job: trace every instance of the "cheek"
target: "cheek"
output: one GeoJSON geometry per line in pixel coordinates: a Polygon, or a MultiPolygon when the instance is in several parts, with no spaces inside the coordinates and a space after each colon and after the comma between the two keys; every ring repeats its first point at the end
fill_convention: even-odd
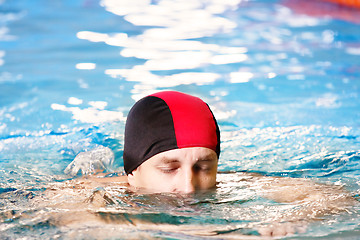
{"type": "Polygon", "coordinates": [[[216,184],[216,172],[211,172],[213,173],[204,174],[200,175],[199,178],[199,185],[201,189],[207,189],[215,186],[216,184]]]}

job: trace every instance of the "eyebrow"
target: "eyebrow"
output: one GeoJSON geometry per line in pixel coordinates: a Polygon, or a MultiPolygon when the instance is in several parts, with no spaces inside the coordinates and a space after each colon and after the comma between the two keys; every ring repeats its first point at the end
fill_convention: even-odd
{"type": "Polygon", "coordinates": [[[204,158],[202,159],[198,159],[198,162],[213,162],[217,160],[209,158],[204,158]]]}
{"type": "Polygon", "coordinates": [[[197,164],[201,165],[205,164],[206,165],[211,165],[216,164],[216,160],[214,159],[208,158],[206,159],[199,159],[197,162],[197,164]]]}
{"type": "MultiPolygon", "coordinates": [[[[166,157],[165,156],[161,158],[158,163],[161,164],[166,164],[177,163],[181,162],[179,160],[175,158],[172,158],[166,157]]],[[[207,156],[199,157],[197,161],[198,162],[203,162],[201,163],[212,162],[216,162],[217,159],[215,159],[211,158],[211,155],[205,155],[207,156]]]]}
{"type": "Polygon", "coordinates": [[[158,162],[164,164],[176,163],[181,162],[177,159],[173,158],[164,157],[158,162]]]}
{"type": "Polygon", "coordinates": [[[206,161],[211,161],[216,159],[218,158],[213,158],[213,154],[207,154],[198,158],[200,162],[201,161],[203,160],[206,161]]]}

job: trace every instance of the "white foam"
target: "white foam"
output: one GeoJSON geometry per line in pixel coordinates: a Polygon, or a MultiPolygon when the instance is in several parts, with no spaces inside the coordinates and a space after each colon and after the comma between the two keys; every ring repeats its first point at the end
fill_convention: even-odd
{"type": "Polygon", "coordinates": [[[143,87],[137,89],[153,89],[157,87],[174,87],[180,85],[186,85],[190,84],[203,85],[213,83],[216,79],[220,78],[220,74],[203,72],[187,72],[176,74],[164,76],[159,76],[154,74],[147,70],[140,67],[136,67],[132,69],[110,69],[105,72],[113,77],[118,77],[120,76],[125,78],[129,81],[141,83],[141,85],[145,85],[143,87]]]}
{"type": "Polygon", "coordinates": [[[250,79],[254,77],[254,74],[250,72],[234,72],[230,73],[230,82],[233,83],[245,83],[250,81],[250,79]]]}
{"type": "Polygon", "coordinates": [[[105,108],[108,104],[107,102],[103,101],[91,101],[90,100],[89,105],[93,107],[101,110],[105,109],[105,108]]]}
{"type": "Polygon", "coordinates": [[[83,103],[83,101],[84,100],[80,99],[74,97],[70,97],[67,102],[69,103],[67,104],[75,105],[79,105],[83,103]]]}
{"type": "Polygon", "coordinates": [[[109,40],[109,35],[107,34],[99,33],[88,31],[81,31],[76,34],[76,36],[80,39],[82,39],[87,40],[93,42],[105,42],[108,38],[109,40]]]}
{"type": "Polygon", "coordinates": [[[7,125],[4,123],[0,123],[0,133],[4,130],[6,129],[7,125]]]}
{"type": "MultiPolygon", "coordinates": [[[[54,103],[50,105],[52,109],[55,110],[63,111],[72,113],[72,118],[81,122],[86,123],[99,123],[113,121],[124,121],[125,119],[122,112],[103,110],[92,107],[82,109],[78,107],[67,107],[64,105],[54,103]]],[[[99,102],[95,102],[91,103],[96,106],[98,103],[101,108],[105,105],[103,103],[101,104],[100,105],[99,102]]]]}
{"type": "Polygon", "coordinates": [[[351,55],[360,55],[360,48],[353,47],[349,47],[345,49],[346,53],[350,54],[351,55]]]}
{"type": "Polygon", "coordinates": [[[337,100],[339,100],[337,95],[329,93],[325,94],[323,96],[316,99],[315,103],[317,107],[330,108],[336,108],[340,106],[342,104],[337,100]]]}
{"type": "Polygon", "coordinates": [[[94,63],[79,63],[75,65],[76,69],[85,70],[92,70],[96,68],[96,64],[94,63]]]}
{"type": "Polygon", "coordinates": [[[80,88],[87,89],[89,88],[89,85],[82,79],[78,79],[77,82],[78,83],[80,88]]]}

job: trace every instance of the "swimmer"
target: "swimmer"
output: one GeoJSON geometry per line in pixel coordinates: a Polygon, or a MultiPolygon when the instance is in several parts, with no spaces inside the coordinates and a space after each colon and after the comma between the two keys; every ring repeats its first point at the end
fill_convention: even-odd
{"type": "MultiPolygon", "coordinates": [[[[126,182],[132,190],[139,192],[156,193],[162,192],[183,193],[187,194],[192,192],[215,188],[218,162],[220,151],[220,131],[216,120],[208,105],[199,98],[183,93],[171,91],[165,91],[148,96],[140,100],[133,106],[128,115],[125,129],[124,152],[123,156],[126,178],[120,177],[116,180],[126,182]]],[[[65,170],[65,174],[76,175],[79,170],[86,174],[92,169],[101,166],[108,165],[112,162],[113,155],[110,159],[102,158],[96,149],[90,154],[91,162],[81,153],[65,170]]],[[[97,181],[114,181],[116,178],[104,178],[97,181]]],[[[108,149],[100,148],[101,151],[111,151],[108,149]]]]}
{"type": "MultiPolygon", "coordinates": [[[[216,184],[217,169],[220,152],[220,131],[216,120],[208,105],[199,98],[183,93],[171,91],[166,91],[147,96],[136,103],[129,112],[125,128],[124,152],[123,156],[126,178],[118,178],[126,182],[132,190],[150,193],[169,192],[184,193],[186,194],[214,188],[216,184]]],[[[79,154],[75,160],[65,169],[65,174],[76,175],[79,170],[88,175],[90,169],[107,165],[113,161],[100,156],[96,150],[90,154],[92,160],[86,159],[83,154],[79,154]],[[96,156],[94,160],[92,155],[96,156]]],[[[101,151],[111,151],[102,148],[101,151]]],[[[98,181],[107,181],[105,178],[98,181]]],[[[109,178],[110,182],[115,179],[109,178]]]]}
{"type": "MultiPolygon", "coordinates": [[[[148,96],[138,101],[129,112],[125,128],[124,151],[123,157],[126,176],[110,177],[104,177],[100,174],[89,175],[84,178],[76,179],[67,182],[66,186],[72,186],[71,190],[64,186],[65,191],[72,191],[73,196],[81,194],[87,189],[97,189],[112,185],[116,185],[138,193],[174,193],[182,195],[188,195],[196,192],[210,190],[216,187],[217,170],[220,153],[220,131],[216,120],[208,105],[199,98],[182,93],[171,91],[165,91],[148,96]]],[[[249,173],[248,184],[258,186],[264,197],[280,202],[289,203],[296,203],[300,205],[298,212],[272,219],[271,225],[257,229],[262,236],[283,236],[304,230],[305,223],[327,213],[336,213],[342,211],[354,201],[339,187],[317,184],[309,180],[275,177],[268,177],[249,173]]],[[[91,195],[81,201],[82,205],[86,204],[96,207],[102,207],[113,201],[109,195],[100,191],[93,191],[91,195]]],[[[81,221],[85,218],[92,219],[93,215],[84,212],[85,215],[78,214],[76,220],[72,217],[66,221],[81,221]]],[[[66,172],[76,174],[79,169],[75,159],[66,172]],[[71,168],[76,169],[72,173],[71,168]]],[[[80,205],[75,203],[71,204],[66,200],[63,207],[68,208],[81,209],[80,205]]],[[[46,194],[55,198],[59,198],[59,188],[52,192],[50,188],[46,194]]],[[[62,218],[62,224],[69,224],[62,218]]],[[[207,229],[210,233],[215,229],[207,229]]]]}
{"type": "Polygon", "coordinates": [[[124,168],[127,175],[129,185],[135,189],[156,192],[170,192],[191,193],[197,190],[207,190],[215,187],[218,161],[220,153],[220,134],[218,125],[215,118],[208,105],[199,98],[178,92],[168,91],[151,95],[142,99],[134,105],[129,113],[125,129],[124,157],[124,168]]]}

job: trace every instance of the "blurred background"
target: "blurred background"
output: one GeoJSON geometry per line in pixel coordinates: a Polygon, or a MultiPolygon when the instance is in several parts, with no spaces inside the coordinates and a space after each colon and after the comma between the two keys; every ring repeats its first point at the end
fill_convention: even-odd
{"type": "MultiPolygon", "coordinates": [[[[355,196],[359,194],[360,127],[360,7],[321,0],[69,0],[0,0],[0,194],[70,178],[62,172],[78,153],[91,150],[100,145],[108,147],[115,153],[115,170],[121,172],[124,124],[130,107],[143,96],[160,90],[176,90],[198,96],[208,102],[218,120],[222,133],[222,150],[219,171],[253,171],[269,175],[314,178],[318,181],[343,185],[355,196]]],[[[320,231],[320,235],[347,229],[355,236],[359,232],[358,211],[354,217],[342,219],[343,223],[320,231]]],[[[10,198],[0,205],[6,210],[6,201],[15,200],[10,198]]]]}

